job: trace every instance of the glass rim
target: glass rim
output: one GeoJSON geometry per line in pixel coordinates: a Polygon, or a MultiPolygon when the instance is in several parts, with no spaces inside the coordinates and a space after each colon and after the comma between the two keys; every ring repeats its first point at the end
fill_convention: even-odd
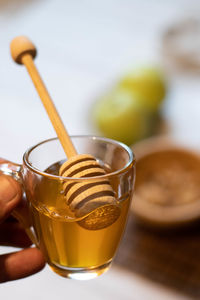
{"type": "Polygon", "coordinates": [[[58,175],[51,174],[44,171],[42,171],[35,167],[33,165],[29,160],[29,157],[32,151],[38,147],[44,144],[55,140],[59,141],[58,137],[49,138],[42,141],[27,149],[24,154],[23,157],[23,161],[26,166],[27,167],[32,171],[42,176],[47,177],[50,179],[62,180],[81,181],[86,181],[90,180],[93,181],[93,180],[109,178],[124,173],[129,169],[132,164],[135,164],[135,156],[133,152],[130,147],[123,143],[109,138],[101,137],[93,135],[73,135],[69,136],[73,139],[74,138],[88,138],[92,140],[97,140],[95,139],[117,145],[124,149],[127,153],[129,157],[128,161],[123,167],[118,170],[108,173],[104,175],[100,175],[92,177],[76,177],[65,177],[58,175]]]}

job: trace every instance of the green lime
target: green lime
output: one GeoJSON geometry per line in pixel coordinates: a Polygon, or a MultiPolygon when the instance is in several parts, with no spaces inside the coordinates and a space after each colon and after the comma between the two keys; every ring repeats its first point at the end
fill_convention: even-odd
{"type": "Polygon", "coordinates": [[[160,105],[165,97],[167,88],[166,81],[162,72],[158,69],[154,67],[147,68],[141,68],[129,73],[122,78],[119,83],[118,86],[131,92],[141,95],[140,103],[144,109],[150,112],[155,112],[159,109],[160,105]]]}
{"type": "Polygon", "coordinates": [[[103,135],[110,138],[126,143],[127,145],[131,145],[131,144],[145,136],[147,131],[147,119],[146,112],[141,109],[140,102],[142,101],[140,95],[131,93],[123,89],[117,89],[112,91],[99,100],[94,106],[93,115],[94,120],[98,128],[103,135]]]}

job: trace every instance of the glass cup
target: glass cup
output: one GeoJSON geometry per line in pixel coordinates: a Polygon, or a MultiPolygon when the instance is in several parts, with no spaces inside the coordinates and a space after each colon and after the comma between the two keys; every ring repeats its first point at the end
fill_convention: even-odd
{"type": "Polygon", "coordinates": [[[106,175],[102,175],[88,178],[66,178],[58,175],[59,169],[65,159],[65,154],[57,138],[46,140],[32,147],[24,153],[22,166],[7,162],[0,165],[0,171],[5,174],[13,176],[17,180],[21,181],[26,195],[29,214],[24,214],[24,216],[16,210],[14,214],[23,225],[34,243],[42,252],[49,266],[57,273],[62,276],[74,279],[91,279],[105,272],[109,267],[115,254],[124,230],[126,222],[133,190],[135,177],[135,161],[134,156],[130,148],[119,142],[109,139],[91,136],[73,136],[72,140],[78,153],[85,153],[93,155],[100,163],[106,171],[106,175]],[[101,180],[106,178],[109,181],[115,194],[116,204],[120,211],[119,216],[110,224],[105,225],[100,228],[84,228],[84,221],[90,214],[85,215],[78,218],[70,211],[68,206],[64,197],[62,185],[63,181],[91,183],[95,180],[101,180]]]}

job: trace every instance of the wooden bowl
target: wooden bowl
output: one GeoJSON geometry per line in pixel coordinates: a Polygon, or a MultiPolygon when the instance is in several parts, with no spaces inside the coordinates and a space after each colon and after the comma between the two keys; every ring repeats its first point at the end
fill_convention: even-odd
{"type": "Polygon", "coordinates": [[[131,209],[137,219],[146,224],[161,227],[168,227],[188,224],[190,222],[200,219],[200,157],[199,153],[176,142],[165,137],[155,137],[140,142],[131,147],[136,156],[136,182],[131,209]]]}

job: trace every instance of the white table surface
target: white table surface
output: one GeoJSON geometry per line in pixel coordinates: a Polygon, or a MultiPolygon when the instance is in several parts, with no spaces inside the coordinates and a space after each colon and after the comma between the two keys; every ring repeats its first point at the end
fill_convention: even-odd
{"type": "MultiPolygon", "coordinates": [[[[0,138],[0,156],[16,162],[21,162],[23,152],[30,146],[46,138],[56,136],[28,76],[24,68],[13,63],[10,57],[9,44],[13,37],[23,34],[29,36],[38,47],[39,51],[36,63],[70,134],[93,134],[97,132],[91,124],[90,111],[92,104],[103,89],[119,77],[124,71],[137,64],[144,63],[160,62],[159,48],[161,34],[166,27],[183,15],[196,10],[199,1],[183,0],[154,1],[136,0],[53,0],[34,1],[12,0],[0,0],[0,138]]],[[[56,275],[47,267],[41,272],[28,278],[0,285],[0,296],[1,300],[14,299],[88,299],[153,299],[190,299],[149,281],[133,273],[128,273],[114,265],[109,272],[92,281],[80,282],[64,279],[56,275]]],[[[166,104],[164,113],[171,126],[171,134],[196,147],[200,145],[199,117],[200,107],[200,86],[197,78],[174,76],[170,85],[171,89],[166,104]]],[[[10,248],[0,247],[0,254],[10,250],[10,248]]]]}

